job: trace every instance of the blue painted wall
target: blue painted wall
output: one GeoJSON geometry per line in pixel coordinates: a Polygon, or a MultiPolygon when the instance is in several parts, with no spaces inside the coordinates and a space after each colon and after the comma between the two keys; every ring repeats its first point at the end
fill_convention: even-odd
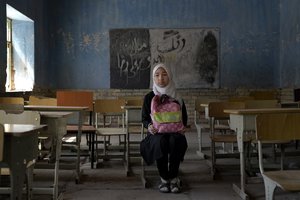
{"type": "Polygon", "coordinates": [[[281,52],[280,53],[280,73],[281,87],[293,87],[300,88],[300,11],[300,0],[281,0],[280,3],[281,10],[280,15],[280,48],[281,52]]]}
{"type": "Polygon", "coordinates": [[[220,43],[220,86],[224,88],[234,88],[238,87],[255,88],[290,87],[300,86],[299,67],[300,62],[299,45],[300,1],[296,0],[71,0],[0,0],[0,74],[1,88],[4,79],[3,74],[6,64],[5,38],[1,36],[5,35],[5,3],[8,3],[29,17],[35,20],[36,39],[35,44],[35,60],[36,86],[44,88],[91,89],[110,88],[110,82],[109,39],[108,34],[110,29],[119,28],[184,28],[219,27],[221,32],[220,43]]]}
{"type": "Polygon", "coordinates": [[[71,2],[67,0],[58,0],[53,5],[51,25],[51,63],[49,81],[54,80],[50,86],[56,88],[80,88],[87,89],[110,88],[109,53],[109,30],[115,28],[186,28],[209,27],[219,27],[221,31],[220,82],[222,87],[236,88],[235,87],[265,88],[279,86],[279,77],[277,76],[279,68],[279,45],[278,41],[279,33],[279,0],[162,0],[79,0],[75,0],[71,2]]]}

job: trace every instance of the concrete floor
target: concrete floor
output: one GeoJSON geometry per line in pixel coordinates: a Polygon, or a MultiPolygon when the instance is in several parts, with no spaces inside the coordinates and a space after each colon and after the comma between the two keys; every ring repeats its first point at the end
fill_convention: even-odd
{"type": "MultiPolygon", "coordinates": [[[[159,181],[159,177],[154,173],[148,177],[151,184],[151,188],[144,188],[140,178],[140,171],[139,160],[134,160],[133,175],[129,177],[126,176],[123,163],[119,160],[113,160],[104,162],[95,169],[91,169],[88,159],[82,158],[82,174],[80,184],[75,184],[74,171],[70,170],[61,170],[59,176],[59,191],[65,200],[97,200],[101,199],[118,200],[132,200],[136,199],[153,200],[205,200],[237,200],[241,198],[232,190],[232,183],[239,183],[239,159],[230,159],[218,160],[218,162],[224,166],[220,169],[216,180],[212,180],[209,167],[206,160],[202,160],[197,156],[196,151],[198,146],[197,139],[196,130],[192,129],[186,134],[189,146],[185,159],[180,168],[180,177],[183,183],[182,193],[178,194],[167,193],[169,194],[160,193],[157,188],[159,181]]],[[[264,200],[264,187],[262,182],[257,183],[248,183],[246,189],[251,199],[260,200],[264,200]]],[[[47,183],[53,179],[53,170],[37,170],[35,172],[35,184],[39,185],[47,183]]],[[[284,192],[277,188],[275,195],[275,199],[300,199],[299,193],[292,194],[284,192]]],[[[34,200],[51,200],[51,195],[40,195],[34,194],[34,200]]],[[[0,195],[0,199],[7,199],[8,195],[0,195]]]]}

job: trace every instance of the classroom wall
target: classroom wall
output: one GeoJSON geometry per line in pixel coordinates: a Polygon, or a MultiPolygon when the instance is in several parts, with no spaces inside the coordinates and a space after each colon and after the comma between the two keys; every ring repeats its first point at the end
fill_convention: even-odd
{"type": "Polygon", "coordinates": [[[289,87],[296,88],[300,88],[300,11],[299,13],[300,7],[300,0],[281,0],[280,3],[280,41],[279,39],[280,47],[280,74],[279,72],[280,79],[280,83],[281,87],[285,88],[289,87]]]}
{"type": "Polygon", "coordinates": [[[45,80],[40,79],[37,84],[53,88],[78,89],[87,89],[110,88],[109,30],[119,28],[185,28],[216,27],[220,28],[220,87],[225,88],[266,88],[279,87],[279,45],[278,41],[279,35],[279,0],[162,0],[97,0],[71,0],[56,0],[50,2],[51,10],[49,25],[50,29],[50,64],[46,70],[48,75],[45,80]]]}
{"type": "MultiPolygon", "coordinates": [[[[71,0],[0,0],[0,36],[5,36],[5,3],[9,4],[35,21],[35,87],[47,89],[110,89],[110,80],[109,39],[108,34],[110,29],[121,28],[185,28],[216,27],[220,28],[220,88],[261,88],[300,87],[299,66],[300,62],[299,49],[299,15],[300,2],[296,0],[166,0],[71,0]]],[[[6,37],[0,37],[0,92],[4,91],[6,75],[6,37]]]]}

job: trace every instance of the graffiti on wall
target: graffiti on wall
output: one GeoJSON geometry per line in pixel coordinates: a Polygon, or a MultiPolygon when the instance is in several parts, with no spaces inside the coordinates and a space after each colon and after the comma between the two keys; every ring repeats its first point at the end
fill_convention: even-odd
{"type": "Polygon", "coordinates": [[[142,89],[151,87],[151,69],[157,62],[165,62],[172,70],[175,83],[178,88],[200,88],[219,87],[219,29],[213,28],[199,28],[197,29],[114,29],[110,31],[110,80],[111,88],[142,89]]]}

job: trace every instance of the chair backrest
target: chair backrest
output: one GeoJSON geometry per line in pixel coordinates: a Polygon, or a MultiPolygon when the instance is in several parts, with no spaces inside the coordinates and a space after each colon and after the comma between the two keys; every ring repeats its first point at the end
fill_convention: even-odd
{"type": "MultiPolygon", "coordinates": [[[[69,90],[61,90],[56,92],[57,106],[71,106],[88,107],[88,108],[87,112],[84,112],[83,121],[88,124],[92,124],[93,122],[92,114],[93,110],[93,92],[91,91],[70,90],[69,90]]],[[[72,115],[72,117],[68,119],[68,124],[76,124],[78,121],[78,117],[79,113],[74,114],[76,115],[72,115]]]]}
{"type": "Polygon", "coordinates": [[[3,159],[3,155],[4,147],[4,128],[2,124],[0,124],[0,163],[3,159]]]}
{"type": "Polygon", "coordinates": [[[1,110],[5,110],[8,113],[20,113],[24,111],[24,98],[20,97],[0,97],[0,108],[1,110]]]}
{"type": "Polygon", "coordinates": [[[254,97],[252,96],[232,96],[234,97],[230,97],[229,96],[228,101],[233,102],[244,102],[250,100],[254,100],[254,97]]]}
{"type": "Polygon", "coordinates": [[[245,108],[249,109],[258,108],[276,108],[280,107],[280,105],[278,101],[279,100],[273,99],[271,100],[249,100],[245,101],[245,108]]]}
{"type": "Polygon", "coordinates": [[[0,110],[0,124],[27,124],[40,125],[41,118],[39,112],[37,111],[24,111],[21,113],[7,113],[3,110],[0,110]]]}
{"type": "Polygon", "coordinates": [[[89,107],[89,111],[93,111],[93,92],[91,91],[76,91],[62,90],[56,92],[57,104],[59,106],[82,106],[89,107]]]}
{"type": "Polygon", "coordinates": [[[126,105],[131,106],[142,106],[143,104],[143,96],[120,96],[122,97],[118,97],[118,99],[124,99],[126,104],[126,105]]]}
{"type": "Polygon", "coordinates": [[[129,126],[131,124],[135,125],[137,124],[141,125],[142,124],[141,115],[141,108],[139,108],[135,107],[137,108],[126,109],[126,114],[125,112],[126,121],[125,119],[126,125],[127,126],[129,126]]]}
{"type": "Polygon", "coordinates": [[[46,97],[42,96],[35,96],[31,95],[29,98],[29,105],[44,105],[53,106],[57,106],[57,99],[55,98],[46,97]]]}
{"type": "Polygon", "coordinates": [[[24,98],[22,97],[0,97],[0,104],[20,104],[24,105],[24,98]]]}
{"type": "Polygon", "coordinates": [[[143,99],[127,99],[129,100],[125,100],[127,101],[125,102],[127,106],[142,106],[143,104],[143,99]]]}
{"type": "Polygon", "coordinates": [[[274,90],[270,90],[272,91],[251,91],[249,95],[253,97],[255,98],[253,99],[260,100],[266,100],[277,99],[277,92],[274,90]]]}
{"type": "MultiPolygon", "coordinates": [[[[24,111],[21,113],[7,113],[3,110],[0,110],[0,125],[5,124],[27,124],[40,125],[41,118],[39,112],[37,111],[24,111]]],[[[4,138],[1,134],[2,128],[4,128],[0,126],[0,162],[2,160],[3,152],[3,147],[1,148],[4,144],[4,138]]]]}
{"type": "Polygon", "coordinates": [[[208,105],[208,110],[209,108],[208,114],[209,112],[209,117],[213,117],[216,119],[229,119],[229,115],[228,113],[224,113],[224,109],[244,109],[245,107],[245,103],[243,102],[234,102],[223,101],[219,102],[210,102],[208,105]]]}
{"type": "Polygon", "coordinates": [[[258,140],[265,141],[284,140],[299,140],[300,138],[300,113],[274,113],[270,114],[260,114],[256,116],[256,139],[258,140]]]}
{"type": "Polygon", "coordinates": [[[96,99],[94,103],[94,111],[95,113],[108,114],[113,114],[124,113],[124,110],[120,107],[126,105],[126,100],[124,99],[96,99]]]}
{"type": "Polygon", "coordinates": [[[110,117],[111,120],[112,118],[113,117],[118,117],[118,121],[117,123],[118,125],[122,125],[124,127],[125,123],[124,118],[123,119],[125,111],[121,107],[126,105],[126,103],[125,99],[96,99],[94,103],[95,123],[96,127],[101,126],[106,126],[109,124],[111,124],[112,120],[108,123],[107,124],[105,119],[106,117],[110,117]],[[101,125],[100,119],[101,115],[103,118],[103,124],[101,125]],[[123,117],[122,118],[120,122],[119,117],[123,117]]]}
{"type": "Polygon", "coordinates": [[[200,99],[196,99],[195,102],[195,111],[202,112],[206,111],[205,110],[205,107],[201,106],[201,104],[209,104],[211,102],[217,102],[221,101],[221,100],[206,98],[198,98],[200,99]]]}

